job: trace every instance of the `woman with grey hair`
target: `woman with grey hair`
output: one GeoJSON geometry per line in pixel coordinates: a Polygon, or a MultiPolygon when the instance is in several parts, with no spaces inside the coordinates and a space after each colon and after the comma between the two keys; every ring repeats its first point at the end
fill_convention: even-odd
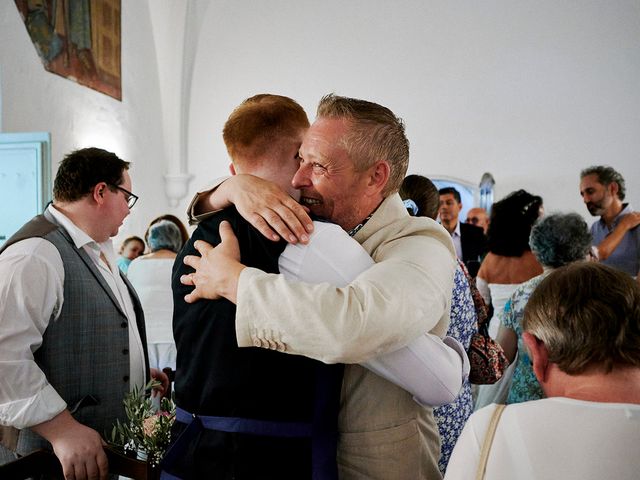
{"type": "Polygon", "coordinates": [[[599,263],[578,261],[556,269],[540,283],[529,299],[523,319],[524,341],[531,355],[533,370],[547,398],[505,406],[492,405],[472,414],[456,445],[444,480],[483,478],[487,480],[508,479],[560,479],[565,480],[638,479],[640,470],[640,345],[640,287],[625,273],[599,263]]]}
{"type": "Polygon", "coordinates": [[[532,229],[529,241],[532,252],[543,267],[543,273],[522,284],[506,303],[497,340],[502,346],[509,361],[513,362],[518,352],[518,358],[506,401],[508,404],[543,398],[544,394],[534,375],[528,353],[524,347],[522,335],[522,323],[525,307],[531,295],[540,282],[555,269],[574,262],[587,259],[589,253],[592,239],[587,224],[581,216],[575,213],[554,214],[541,219],[532,229]]]}
{"type": "Polygon", "coordinates": [[[177,254],[182,247],[182,236],[180,230],[172,221],[162,220],[149,226],[147,241],[151,252],[140,257],[131,262],[128,271],[128,278],[134,287],[140,299],[145,315],[145,322],[148,346],[150,368],[162,369],[166,367],[176,369],[176,349],[172,329],[173,299],[171,287],[171,272],[177,254]]]}

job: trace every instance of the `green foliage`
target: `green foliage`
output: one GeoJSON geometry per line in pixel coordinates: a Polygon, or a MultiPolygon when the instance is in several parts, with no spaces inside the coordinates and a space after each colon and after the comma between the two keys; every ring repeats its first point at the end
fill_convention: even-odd
{"type": "Polygon", "coordinates": [[[140,389],[136,388],[124,397],[123,402],[127,419],[126,424],[117,420],[111,432],[109,443],[125,453],[141,454],[154,467],[158,466],[170,441],[170,431],[175,418],[175,404],[167,398],[161,398],[159,410],[151,400],[151,390],[161,384],[157,380],[151,380],[145,387],[140,389]]]}

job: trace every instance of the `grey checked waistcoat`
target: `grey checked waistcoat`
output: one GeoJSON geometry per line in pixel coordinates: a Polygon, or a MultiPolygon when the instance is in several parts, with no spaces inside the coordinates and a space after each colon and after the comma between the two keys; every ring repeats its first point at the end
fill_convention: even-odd
{"type": "MultiPolygon", "coordinates": [[[[72,415],[80,422],[94,429],[103,436],[111,430],[116,418],[122,421],[125,417],[122,401],[129,388],[129,340],[127,319],[113,293],[91,259],[83,249],[76,248],[69,234],[61,227],[48,221],[44,216],[39,215],[26,224],[2,246],[0,253],[11,244],[32,237],[40,237],[52,243],[60,253],[64,267],[64,301],[61,313],[57,320],[51,320],[43,336],[42,344],[34,353],[35,360],[46,376],[48,381],[67,403],[69,410],[89,394],[97,400],[98,404],[81,407],[72,415]]],[[[146,378],[149,378],[146,339],[143,313],[138,297],[126,277],[122,276],[131,296],[135,310],[137,327],[143,343],[146,368],[146,378]]],[[[41,447],[50,447],[46,441],[26,428],[20,432],[17,451],[24,454],[41,447]]]]}

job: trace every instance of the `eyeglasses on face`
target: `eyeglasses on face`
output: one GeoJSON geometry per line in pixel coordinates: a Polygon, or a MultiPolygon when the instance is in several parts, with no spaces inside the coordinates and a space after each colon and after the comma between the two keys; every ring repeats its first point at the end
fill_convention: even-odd
{"type": "Polygon", "coordinates": [[[131,192],[117,185],[113,184],[108,184],[109,186],[121,191],[124,195],[129,209],[133,208],[133,207],[136,203],[139,197],[131,192]]]}

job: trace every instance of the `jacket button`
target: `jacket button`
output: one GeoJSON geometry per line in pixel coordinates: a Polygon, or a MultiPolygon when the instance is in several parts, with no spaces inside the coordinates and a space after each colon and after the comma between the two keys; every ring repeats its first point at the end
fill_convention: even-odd
{"type": "Polygon", "coordinates": [[[124,355],[127,355],[129,353],[129,349],[128,348],[124,348],[122,351],[123,356],[124,355]]]}
{"type": "Polygon", "coordinates": [[[129,381],[129,377],[130,376],[126,375],[124,377],[123,375],[123,380],[125,383],[129,381]]]}
{"type": "Polygon", "coordinates": [[[123,328],[127,328],[127,322],[123,321],[121,324],[122,329],[123,328]]]}

